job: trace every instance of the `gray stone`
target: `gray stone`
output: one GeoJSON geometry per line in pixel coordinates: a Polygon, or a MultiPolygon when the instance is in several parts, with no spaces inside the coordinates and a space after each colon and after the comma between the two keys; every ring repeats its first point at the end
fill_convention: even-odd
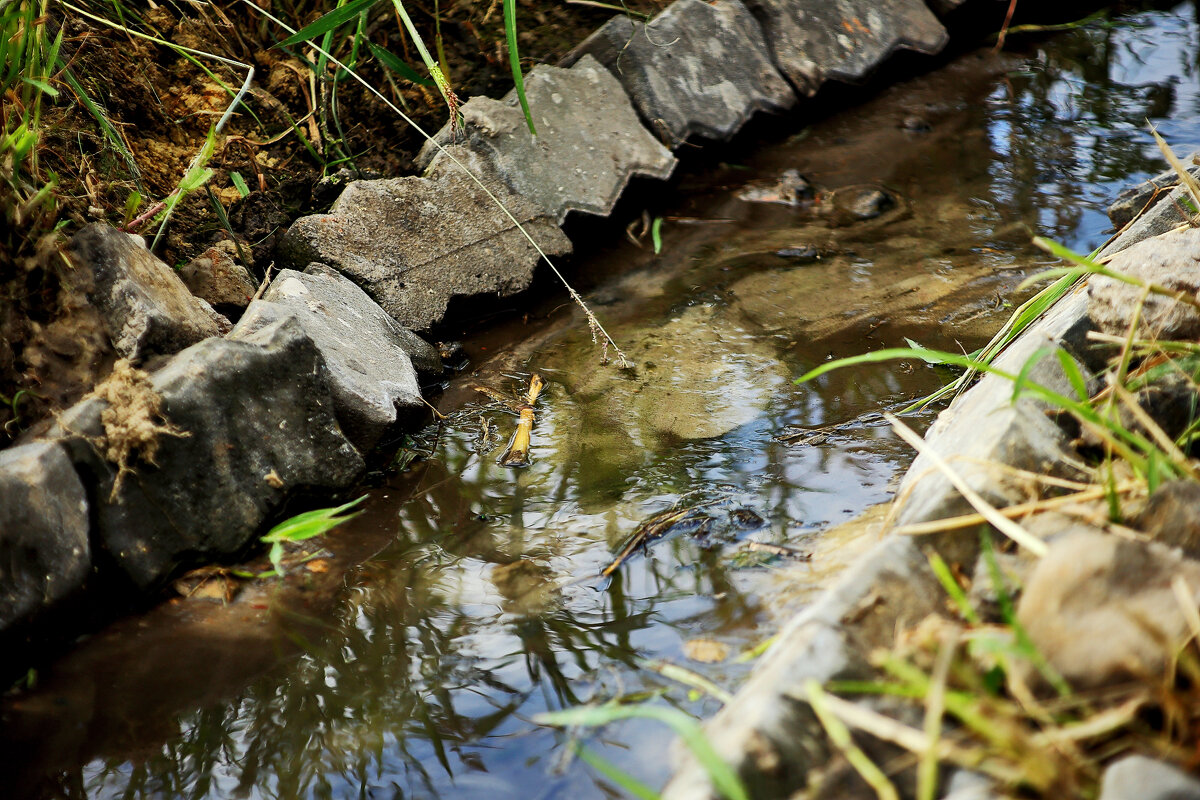
{"type": "Polygon", "coordinates": [[[308,274],[284,269],[275,278],[261,300],[253,302],[228,338],[238,340],[292,315],[319,349],[327,367],[335,411],[344,433],[362,452],[368,452],[397,420],[398,410],[408,417],[425,409],[412,362],[398,333],[400,326],[351,281],[332,271],[308,274]]]}
{"type": "Polygon", "coordinates": [[[905,48],[928,54],[938,53],[948,41],[948,33],[921,0],[748,0],[747,4],[761,22],[776,65],[801,93],[811,96],[828,80],[860,83],[897,49],[905,48]]]}
{"type": "Polygon", "coordinates": [[[1099,800],[1200,800],[1200,781],[1175,767],[1157,760],[1138,755],[1131,755],[1123,758],[1108,767],[1103,776],[1099,800]]]}
{"type": "MultiPolygon", "coordinates": [[[[1134,313],[1140,306],[1139,335],[1145,338],[1158,338],[1167,340],[1194,339],[1200,336],[1200,311],[1173,298],[1152,294],[1142,300],[1143,288],[1098,275],[1089,280],[1088,314],[1100,330],[1113,335],[1126,335],[1134,313]]],[[[1186,229],[1156,236],[1128,247],[1113,257],[1108,265],[1112,270],[1156,284],[1172,291],[1182,292],[1195,301],[1200,295],[1200,229],[1186,229]]]]}
{"type": "MultiPolygon", "coordinates": [[[[590,55],[584,55],[570,70],[540,64],[525,79],[526,94],[539,136],[531,136],[514,91],[500,101],[480,96],[470,99],[461,109],[466,122],[466,146],[480,154],[511,190],[544,208],[561,223],[572,210],[603,216],[609,214],[627,183],[636,175],[666,180],[670,175],[677,161],[640,122],[620,83],[590,55]]],[[[419,163],[430,163],[434,170],[447,168],[446,157],[428,142],[417,159],[419,163]]],[[[449,130],[444,128],[437,136],[440,142],[449,141],[449,130]]]]}
{"type": "Polygon", "coordinates": [[[81,589],[91,569],[88,505],[83,486],[64,450],[54,442],[34,442],[0,451],[0,556],[0,632],[28,622],[81,589]]]}
{"type": "Polygon", "coordinates": [[[201,340],[227,331],[230,323],[202,300],[194,297],[176,273],[137,242],[137,238],[101,223],[84,226],[70,241],[67,252],[86,284],[88,297],[101,313],[115,350],[124,357],[139,361],[151,354],[171,354],[201,340]]]}
{"type": "Polygon", "coordinates": [[[1178,645],[1188,634],[1188,626],[1171,581],[1183,578],[1193,599],[1200,595],[1200,563],[1183,557],[1180,552],[1158,544],[1130,541],[1097,532],[1076,533],[1054,542],[1030,575],[1018,606],[1018,617],[1036,648],[1074,689],[1086,689],[1130,680],[1163,681],[1178,645]]]}
{"type": "Polygon", "coordinates": [[[964,4],[967,0],[927,0],[929,7],[940,17],[946,16],[964,4]]]}
{"type": "MultiPolygon", "coordinates": [[[[921,550],[922,543],[914,537],[892,537],[873,547],[813,604],[794,618],[778,635],[777,640],[732,701],[705,724],[705,732],[718,754],[740,774],[752,797],[787,797],[805,786],[808,772],[829,763],[831,751],[825,731],[808,706],[804,687],[807,680],[868,679],[873,673],[867,658],[876,648],[893,646],[896,633],[940,609],[944,595],[921,550]]],[[[687,752],[681,755],[681,765],[663,793],[664,800],[704,800],[723,796],[713,788],[705,769],[687,752]]]]}
{"type": "Polygon", "coordinates": [[[963,769],[955,769],[946,784],[942,800],[999,800],[1005,796],[994,779],[984,774],[963,769]]]}
{"type": "MultiPolygon", "coordinates": [[[[1120,192],[1107,211],[1109,217],[1114,226],[1119,229],[1125,226],[1139,214],[1166,198],[1171,189],[1179,185],[1179,177],[1174,169],[1169,169],[1141,183],[1129,187],[1120,192]]],[[[1189,165],[1200,154],[1198,150],[1182,160],[1189,165]]],[[[1194,175],[1200,175],[1200,167],[1193,167],[1188,170],[1194,175]]]]}
{"type": "MultiPolygon", "coordinates": [[[[1080,478],[1083,474],[1072,466],[1075,460],[1065,434],[1045,413],[1049,405],[1026,394],[1013,403],[1013,382],[989,373],[941,413],[926,435],[926,441],[968,485],[995,506],[1005,506],[1028,499],[1026,488],[999,464],[1041,473],[1080,478]]],[[[908,470],[897,494],[907,498],[897,516],[897,524],[917,523],[972,512],[972,507],[925,455],[920,455],[908,470]]],[[[1065,299],[1009,346],[994,365],[1014,375],[1020,372],[1028,359],[1043,347],[1061,348],[1067,340],[1075,340],[1085,306],[1084,292],[1077,292],[1065,299]]],[[[1054,354],[1044,356],[1027,375],[1028,380],[1069,397],[1075,393],[1054,354]]],[[[1078,366],[1087,375],[1086,366],[1078,366]]]]}
{"type": "Polygon", "coordinates": [[[192,293],[211,305],[245,309],[257,290],[257,286],[245,268],[233,260],[230,253],[220,247],[212,247],[180,268],[179,275],[192,293]]]}
{"type": "MultiPolygon", "coordinates": [[[[436,377],[441,376],[445,370],[441,351],[435,346],[395,321],[393,317],[387,315],[386,320],[392,335],[398,340],[419,376],[436,377]]],[[[361,293],[357,286],[331,267],[314,261],[305,267],[304,274],[337,278],[340,286],[344,284],[346,293],[350,293],[350,286],[361,293]]]]}
{"type": "Polygon", "coordinates": [[[94,395],[63,413],[53,434],[60,436],[88,489],[93,509],[94,539],[135,584],[143,590],[157,585],[181,565],[229,556],[245,547],[260,526],[294,491],[313,487],[333,489],[347,487],[363,470],[363,459],[337,426],[321,353],[296,320],[288,318],[239,340],[207,339],[178,354],[148,379],[124,377],[125,385],[102,395],[123,400],[116,407],[94,395]],[[118,465],[107,459],[121,443],[114,438],[136,439],[140,430],[151,435],[124,457],[134,472],[119,477],[118,465]],[[159,405],[168,429],[146,412],[159,405]]]}
{"type": "Polygon", "coordinates": [[[572,56],[591,54],[617,77],[650,128],[676,147],[696,134],[711,140],[729,140],[756,111],[785,111],[797,103],[793,91],[771,63],[760,25],[738,0],[721,0],[711,5],[699,0],[677,0],[646,25],[622,14],[611,19],[574,50],[572,56]]]}
{"type": "Polygon", "coordinates": [[[1190,480],[1175,480],[1163,483],[1148,498],[1146,506],[1133,522],[1134,526],[1148,535],[1153,540],[1172,547],[1178,547],[1189,557],[1200,558],[1200,485],[1190,480]]]}
{"type": "MultiPolygon", "coordinates": [[[[491,294],[507,296],[528,287],[540,255],[511,220],[479,185],[448,162],[426,176],[352,182],[327,214],[304,217],[295,221],[281,241],[280,255],[297,270],[315,261],[334,267],[355,282],[403,327],[422,331],[441,320],[452,297],[491,294]]],[[[459,146],[450,150],[476,174],[549,256],[570,252],[570,242],[541,208],[504,190],[484,161],[459,146]]]]}

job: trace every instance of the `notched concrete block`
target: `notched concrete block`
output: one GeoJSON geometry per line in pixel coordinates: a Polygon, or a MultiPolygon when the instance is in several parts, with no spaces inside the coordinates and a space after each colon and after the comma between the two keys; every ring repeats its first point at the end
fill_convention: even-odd
{"type": "Polygon", "coordinates": [[[593,56],[615,75],[650,128],[675,147],[694,136],[721,141],[730,139],[756,111],[782,112],[796,105],[794,92],[773,65],[759,24],[739,0],[722,0],[711,5],[700,0],[678,0],[648,23],[636,22],[627,16],[616,16],[580,44],[567,59],[574,61],[585,54],[593,56]]]}
{"type": "Polygon", "coordinates": [[[349,184],[327,214],[304,217],[291,224],[279,247],[283,260],[299,271],[314,261],[331,266],[349,278],[405,328],[424,331],[441,320],[452,297],[495,294],[503,297],[528,288],[540,255],[497,202],[509,211],[548,256],[570,253],[570,242],[555,223],[539,206],[509,192],[491,171],[486,162],[460,146],[449,150],[489,188],[495,200],[449,159],[423,177],[357,181],[349,184]]]}
{"type": "MultiPolygon", "coordinates": [[[[531,135],[514,91],[501,100],[475,96],[461,108],[466,122],[465,145],[493,168],[501,180],[515,193],[542,207],[560,224],[571,211],[607,216],[633,176],[668,179],[677,160],[641,123],[619,81],[590,55],[584,55],[570,70],[541,64],[525,78],[526,94],[538,134],[536,138],[531,135]]],[[[446,158],[428,142],[418,157],[418,164],[430,164],[433,171],[444,170],[446,158]]],[[[449,129],[443,129],[436,138],[444,144],[449,141],[449,129]]]]}
{"type": "Polygon", "coordinates": [[[826,80],[860,83],[898,49],[908,49],[927,54],[938,53],[948,43],[948,33],[922,0],[748,0],[747,4],[761,23],[777,66],[801,93],[812,96],[826,80]]]}

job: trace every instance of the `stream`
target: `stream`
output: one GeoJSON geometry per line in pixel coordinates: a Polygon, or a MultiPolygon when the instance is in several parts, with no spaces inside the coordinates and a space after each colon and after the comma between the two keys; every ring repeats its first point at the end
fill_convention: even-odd
{"type": "MultiPolygon", "coordinates": [[[[969,351],[983,344],[1013,310],[1016,284],[1050,260],[1029,243],[1035,233],[1087,252],[1109,237],[1105,206],[1122,187],[1160,171],[1162,162],[1144,123],[1149,117],[1180,155],[1200,147],[1197,13],[1188,3],[1065,32],[1039,42],[1013,37],[1011,53],[971,52],[823,119],[765,126],[759,142],[682,175],[668,194],[655,193],[637,245],[609,227],[570,262],[589,303],[635,366],[605,365],[581,315],[562,292],[469,328],[463,341],[470,366],[451,380],[438,402],[446,417],[403,442],[396,467],[373,482],[363,515],[329,535],[328,554],[303,566],[286,591],[266,580],[226,599],[198,592],[113,624],[33,675],[34,689],[9,695],[0,707],[0,748],[13,798],[600,798],[622,796],[616,785],[572,754],[574,741],[655,789],[669,778],[672,733],[654,720],[628,720],[591,731],[565,732],[535,722],[538,712],[615,699],[672,705],[700,718],[713,714],[721,700],[662,671],[662,664],[679,665],[731,693],[752,668],[755,649],[875,539],[879,514],[842,526],[887,499],[912,455],[881,418],[942,386],[952,374],[919,361],[863,365],[799,386],[792,379],[825,360],[916,341],[928,347],[969,351]],[[671,535],[636,553],[604,582],[597,577],[640,523],[673,506],[726,496],[743,523],[716,509],[704,535],[671,535]],[[517,470],[496,464],[517,418],[476,386],[516,397],[536,372],[545,380],[533,433],[532,466],[517,470]],[[810,197],[788,171],[798,171],[815,192],[810,197]],[[659,217],[660,253],[650,229],[659,217]]],[[[922,429],[937,409],[908,415],[922,429]]]]}

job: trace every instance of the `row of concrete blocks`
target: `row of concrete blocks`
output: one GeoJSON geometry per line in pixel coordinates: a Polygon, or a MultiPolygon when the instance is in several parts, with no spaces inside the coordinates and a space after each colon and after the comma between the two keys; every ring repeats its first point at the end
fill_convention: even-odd
{"type": "MultiPolygon", "coordinates": [[[[570,252],[571,244],[559,227],[571,212],[607,216],[633,177],[668,179],[677,163],[672,151],[686,142],[730,140],[757,111],[785,112],[827,81],[861,82],[900,47],[933,54],[945,47],[949,34],[921,0],[719,0],[678,0],[646,25],[621,15],[612,19],[572,51],[560,66],[538,65],[524,81],[537,136],[531,135],[514,91],[499,100],[477,96],[462,106],[463,132],[443,128],[423,149],[417,162],[426,169],[425,176],[351,183],[328,212],[294,222],[282,241],[282,256],[297,269],[313,261],[333,266],[358,284],[403,325],[420,331],[441,320],[452,297],[487,294],[508,295],[528,287],[541,254],[553,257],[570,252]]],[[[959,3],[941,3],[942,12],[959,3]]]]}
{"type": "Polygon", "coordinates": [[[477,97],[465,104],[466,139],[425,149],[425,176],[351,183],[328,214],[299,219],[285,235],[281,255],[297,269],[283,272],[235,327],[188,293],[172,270],[124,234],[91,225],[74,238],[70,251],[120,355],[151,368],[150,376],[123,368],[95,394],[63,414],[52,432],[0,454],[0,640],[23,636],[55,609],[75,609],[100,572],[148,592],[181,566],[237,553],[298,489],[344,489],[362,474],[366,454],[398,417],[422,406],[415,373],[440,371],[437,353],[406,329],[425,329],[441,320],[452,296],[512,293],[528,287],[540,254],[562,255],[572,247],[559,226],[571,211],[607,215],[633,175],[667,179],[677,161],[651,130],[676,147],[691,139],[728,140],[757,111],[785,111],[828,80],[861,81],[899,47],[933,54],[948,40],[945,30],[921,0],[717,0],[678,0],[647,26],[617,16],[575,49],[565,67],[539,66],[525,82],[539,134],[532,138],[513,94],[500,101],[477,97]]]}

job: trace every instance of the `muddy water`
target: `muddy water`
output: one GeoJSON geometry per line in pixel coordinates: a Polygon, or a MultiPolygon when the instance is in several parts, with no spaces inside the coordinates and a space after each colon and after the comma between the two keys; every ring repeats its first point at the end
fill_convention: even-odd
{"type": "MultiPolygon", "coordinates": [[[[815,385],[795,386],[791,379],[824,359],[915,340],[933,346],[972,349],[1003,321],[1023,266],[1037,261],[1029,233],[1048,234],[1084,250],[1102,243],[1102,203],[1115,187],[1158,169],[1140,120],[1157,115],[1182,150],[1195,127],[1194,25],[1181,9],[1071,33],[1012,58],[970,54],[935,73],[894,86],[865,104],[775,139],[744,160],[683,177],[678,192],[649,211],[661,218],[661,254],[611,238],[574,263],[579,275],[599,274],[588,297],[635,366],[604,365],[577,312],[562,298],[467,341],[471,368],[448,386],[440,404],[449,418],[408,443],[417,458],[374,488],[365,514],[329,538],[329,555],[298,569],[286,585],[248,585],[226,604],[194,595],[114,625],[37,674],[37,688],[4,701],[0,739],[8,789],[17,797],[607,797],[614,785],[570,756],[569,737],[534,722],[535,713],[592,701],[653,699],[703,717],[719,702],[659,674],[654,662],[680,664],[731,691],[752,666],[741,655],[769,638],[780,614],[801,605],[878,533],[878,522],[830,530],[890,496],[890,485],[911,457],[882,424],[879,411],[898,408],[939,386],[946,376],[919,361],[837,372],[815,385]],[[656,543],[601,582],[595,577],[641,521],[679,502],[719,497],[762,518],[761,525],[734,525],[717,510],[705,537],[679,535],[656,543]],[[516,394],[534,371],[545,377],[530,468],[515,471],[495,464],[515,417],[472,387],[516,394]],[[790,168],[804,174],[819,193],[793,205],[760,201],[795,198],[776,182],[790,168]],[[879,216],[861,220],[855,210],[875,203],[879,216]],[[796,562],[762,544],[812,556],[796,562]],[[894,202],[879,210],[878,190],[894,202]]],[[[667,780],[670,735],[654,723],[633,720],[582,735],[589,749],[654,787],[667,780]]]]}

